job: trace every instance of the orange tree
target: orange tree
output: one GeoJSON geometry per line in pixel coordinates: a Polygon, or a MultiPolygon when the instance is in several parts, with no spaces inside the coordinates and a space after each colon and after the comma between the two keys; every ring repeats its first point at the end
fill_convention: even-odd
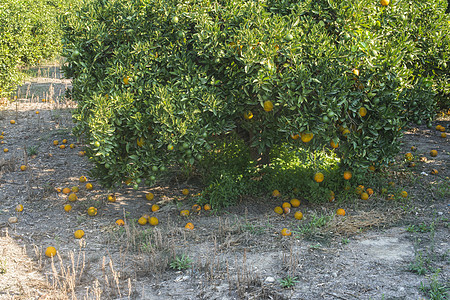
{"type": "Polygon", "coordinates": [[[223,139],[236,139],[247,145],[252,159],[262,165],[269,163],[269,150],[278,145],[292,149],[302,147],[311,151],[328,147],[337,153],[342,165],[347,167],[386,164],[398,151],[402,130],[410,122],[432,122],[438,99],[448,99],[449,19],[445,14],[446,2],[393,0],[385,7],[379,1],[357,0],[302,1],[278,0],[252,1],[236,0],[232,1],[118,0],[92,0],[75,13],[64,16],[64,55],[67,59],[64,69],[66,76],[73,77],[72,97],[79,103],[73,115],[76,125],[75,132],[88,140],[88,155],[95,164],[94,174],[105,184],[111,186],[127,177],[137,186],[143,177],[150,184],[169,168],[178,164],[196,165],[204,156],[217,148],[223,139]]]}

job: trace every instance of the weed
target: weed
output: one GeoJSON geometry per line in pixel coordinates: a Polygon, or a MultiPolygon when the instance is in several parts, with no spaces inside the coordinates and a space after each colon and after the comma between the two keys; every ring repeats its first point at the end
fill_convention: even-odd
{"type": "Polygon", "coordinates": [[[192,260],[187,255],[181,254],[183,255],[179,256],[178,255],[171,261],[169,265],[171,269],[178,270],[182,270],[189,269],[191,266],[192,260]]]}
{"type": "Polygon", "coordinates": [[[251,233],[251,234],[260,235],[264,234],[266,230],[266,229],[264,226],[260,225],[255,225],[248,222],[246,222],[246,223],[241,226],[243,227],[241,227],[243,231],[247,231],[251,233]]]}
{"type": "Polygon", "coordinates": [[[347,238],[342,238],[341,242],[343,245],[347,245],[349,243],[349,239],[347,238]]]}
{"type": "Polygon", "coordinates": [[[280,284],[282,288],[291,288],[296,285],[295,284],[299,282],[297,277],[294,277],[289,275],[279,280],[280,284]]]}
{"type": "Polygon", "coordinates": [[[446,285],[448,284],[443,284],[439,282],[438,277],[439,272],[438,272],[433,275],[429,284],[424,284],[424,282],[421,282],[420,289],[425,295],[431,299],[429,300],[441,300],[448,299],[449,295],[450,287],[446,285]]]}
{"type": "Polygon", "coordinates": [[[405,230],[412,233],[419,232],[421,233],[432,232],[435,230],[435,223],[433,222],[429,225],[428,225],[425,223],[421,223],[418,225],[417,226],[413,225],[407,226],[409,227],[405,230]]]}
{"type": "Polygon", "coordinates": [[[423,253],[419,251],[416,255],[415,258],[414,262],[409,265],[408,270],[411,272],[416,273],[419,275],[425,275],[428,271],[427,267],[425,265],[425,261],[423,257],[423,253]]]}
{"type": "Polygon", "coordinates": [[[37,155],[38,151],[38,146],[29,146],[28,148],[27,146],[26,152],[28,156],[30,156],[37,155]]]}
{"type": "Polygon", "coordinates": [[[318,229],[326,225],[332,218],[331,216],[324,215],[318,216],[313,214],[310,221],[302,224],[298,226],[296,230],[294,230],[297,234],[302,235],[311,236],[316,234],[318,229]]]}
{"type": "Polygon", "coordinates": [[[0,274],[5,274],[7,272],[6,263],[6,259],[4,260],[0,260],[0,274]]]}

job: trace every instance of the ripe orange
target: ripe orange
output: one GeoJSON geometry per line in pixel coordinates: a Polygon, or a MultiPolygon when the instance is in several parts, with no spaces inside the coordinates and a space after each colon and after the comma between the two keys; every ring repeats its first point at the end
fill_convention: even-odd
{"type": "Polygon", "coordinates": [[[125,224],[123,220],[122,219],[118,219],[118,221],[117,219],[115,223],[120,226],[124,226],[125,224]]]}
{"type": "Polygon", "coordinates": [[[320,172],[316,172],[318,173],[315,173],[314,178],[315,181],[319,183],[323,182],[324,178],[324,177],[323,173],[320,172]]]}
{"type": "Polygon", "coordinates": [[[346,136],[347,135],[351,132],[350,131],[348,128],[344,128],[343,132],[342,130],[342,135],[346,136]]]}
{"type": "Polygon", "coordinates": [[[71,193],[68,197],[68,200],[71,202],[73,202],[77,200],[78,199],[76,194],[75,193],[71,193]]]}
{"type": "Polygon", "coordinates": [[[341,216],[345,216],[346,213],[344,209],[340,208],[338,210],[337,208],[336,214],[341,216]]]}
{"type": "Polygon", "coordinates": [[[279,206],[278,206],[274,208],[275,213],[278,213],[276,214],[282,215],[283,213],[283,208],[279,206]]]}
{"type": "Polygon", "coordinates": [[[22,212],[24,208],[22,204],[18,204],[15,209],[17,212],[22,212]]]}
{"type": "Polygon", "coordinates": [[[352,72],[355,76],[359,76],[359,70],[355,68],[355,69],[352,70],[352,72]]]}
{"type": "Polygon", "coordinates": [[[88,179],[84,176],[82,176],[79,178],[79,182],[82,183],[86,182],[87,180],[88,179]]]}
{"type": "Polygon", "coordinates": [[[58,140],[54,140],[53,143],[56,147],[59,143],[58,140]]]}
{"type": "Polygon", "coordinates": [[[289,207],[287,208],[291,208],[291,204],[288,202],[283,202],[282,204],[282,208],[289,207]]]}
{"type": "Polygon", "coordinates": [[[73,144],[71,144],[69,145],[70,149],[74,149],[75,147],[75,145],[73,144]]]}
{"type": "Polygon", "coordinates": [[[405,158],[409,161],[413,160],[413,154],[409,152],[405,154],[405,158]]]}
{"type": "Polygon", "coordinates": [[[270,101],[268,100],[264,102],[263,107],[264,105],[264,110],[267,112],[269,112],[273,110],[273,103],[270,101]]]}
{"type": "Polygon", "coordinates": [[[431,150],[430,152],[430,156],[435,157],[439,154],[438,153],[437,150],[431,150]]]}
{"type": "Polygon", "coordinates": [[[387,200],[394,200],[394,195],[392,194],[388,194],[387,196],[387,200]]]}
{"type": "Polygon", "coordinates": [[[52,257],[56,255],[56,248],[51,246],[49,247],[47,247],[45,253],[46,256],[48,257],[52,257]]]}
{"type": "Polygon", "coordinates": [[[294,218],[298,220],[300,220],[304,217],[303,216],[302,212],[298,211],[294,214],[294,218]]]}
{"type": "Polygon", "coordinates": [[[189,216],[190,213],[189,210],[182,210],[181,212],[180,210],[180,215],[183,216],[189,216]]]}
{"type": "Polygon", "coordinates": [[[79,151],[78,153],[78,157],[79,155],[80,157],[85,155],[86,152],[84,151],[79,151]]]}
{"type": "Polygon", "coordinates": [[[187,196],[189,194],[189,190],[187,189],[183,189],[182,192],[183,195],[187,196]]]}
{"type": "Polygon", "coordinates": [[[145,195],[146,199],[146,200],[150,201],[154,199],[154,194],[150,192],[145,195]]]}
{"type": "Polygon", "coordinates": [[[285,206],[287,207],[283,207],[283,211],[285,215],[286,213],[286,215],[290,213],[291,209],[292,208],[285,206]]]}
{"type": "Polygon", "coordinates": [[[185,227],[186,229],[193,230],[194,228],[194,227],[193,223],[190,223],[190,222],[186,224],[185,227]]]}
{"type": "Polygon", "coordinates": [[[77,239],[81,239],[84,235],[85,234],[83,230],[79,229],[81,230],[76,230],[74,234],[75,238],[77,239]]]}
{"type": "Polygon", "coordinates": [[[439,124],[434,128],[438,131],[441,131],[442,126],[439,124]]]}
{"type": "Polygon", "coordinates": [[[191,209],[193,209],[191,210],[197,212],[201,211],[201,206],[198,204],[194,204],[191,209]]]}
{"type": "Polygon", "coordinates": [[[67,143],[67,139],[63,139],[62,142],[64,144],[66,144],[67,143]]]}
{"type": "Polygon", "coordinates": [[[334,148],[334,149],[339,147],[339,143],[335,143],[332,139],[330,142],[331,147],[334,148]]]}
{"type": "Polygon", "coordinates": [[[94,216],[97,215],[97,209],[94,207],[89,207],[87,213],[88,211],[88,215],[90,216],[94,216]]]}
{"type": "Polygon", "coordinates": [[[65,149],[66,146],[63,144],[64,145],[60,145],[59,148],[61,149],[65,149]]]}
{"type": "Polygon", "coordinates": [[[244,114],[244,119],[249,120],[253,118],[253,113],[250,111],[246,112],[244,114]]]}
{"type": "Polygon", "coordinates": [[[123,79],[124,84],[127,85],[129,84],[129,81],[130,77],[129,76],[125,76],[123,79]]]}
{"type": "Polygon", "coordinates": [[[156,204],[153,204],[151,208],[152,212],[155,212],[159,210],[160,208],[160,206],[156,204]]]}
{"type": "Polygon", "coordinates": [[[436,169],[432,169],[431,174],[433,175],[437,175],[438,174],[438,170],[436,169]]]}
{"type": "Polygon", "coordinates": [[[403,198],[407,198],[408,197],[408,193],[406,191],[402,191],[401,194],[401,195],[403,198]]]}
{"type": "Polygon", "coordinates": [[[153,226],[155,226],[159,224],[159,222],[158,218],[154,217],[150,217],[149,220],[149,224],[153,226]]]}
{"type": "Polygon", "coordinates": [[[444,132],[445,132],[446,128],[443,126],[442,125],[439,129],[439,131],[444,132]]]}
{"type": "Polygon", "coordinates": [[[343,177],[344,175],[344,179],[346,180],[350,180],[352,178],[352,174],[351,171],[345,171],[343,177]]]}
{"type": "Polygon", "coordinates": [[[390,0],[381,0],[380,3],[382,6],[388,6],[390,2],[390,0]]]}
{"type": "Polygon", "coordinates": [[[91,183],[87,183],[85,187],[86,187],[87,190],[92,190],[93,189],[93,185],[91,183]]]}
{"type": "Polygon", "coordinates": [[[209,204],[205,204],[203,208],[205,211],[211,210],[211,205],[209,204]]]}
{"type": "Polygon", "coordinates": [[[364,191],[365,187],[361,185],[359,185],[359,186],[355,188],[355,193],[359,195],[361,195],[364,191]]]}
{"type": "Polygon", "coordinates": [[[372,195],[374,193],[373,189],[369,188],[366,190],[366,191],[368,195],[372,195]]]}
{"type": "Polygon", "coordinates": [[[71,191],[71,189],[67,187],[65,188],[63,188],[62,193],[65,194],[69,194],[71,191]]]}
{"type": "Polygon", "coordinates": [[[295,208],[300,206],[301,202],[301,201],[295,198],[293,199],[291,199],[290,202],[291,206],[295,208]]]}
{"type": "Polygon", "coordinates": [[[444,132],[441,133],[441,138],[446,138],[447,136],[448,135],[444,132]]]}
{"type": "Polygon", "coordinates": [[[15,124],[17,122],[14,120],[10,120],[10,124],[15,124]]]}
{"type": "Polygon", "coordinates": [[[310,142],[312,139],[314,135],[313,133],[309,132],[303,132],[301,133],[300,134],[301,140],[306,143],[310,142]]]}
{"type": "Polygon", "coordinates": [[[369,194],[365,192],[363,192],[362,194],[361,192],[360,198],[363,200],[368,200],[369,198],[369,194]]]}
{"type": "Polygon", "coordinates": [[[20,168],[21,171],[25,171],[27,168],[27,166],[26,165],[22,165],[20,168]]]}
{"type": "Polygon", "coordinates": [[[75,193],[79,192],[79,187],[77,186],[73,186],[71,189],[71,191],[75,193]]]}
{"type": "Polygon", "coordinates": [[[361,107],[359,110],[359,114],[362,118],[363,117],[367,115],[367,109],[365,107],[361,107]]]}
{"type": "Polygon", "coordinates": [[[10,151],[9,150],[8,148],[4,148],[4,150],[2,150],[6,153],[10,151]]]}
{"type": "Polygon", "coordinates": [[[64,204],[64,210],[67,212],[71,211],[72,207],[70,204],[66,204],[65,206],[64,204]]]}
{"type": "Polygon", "coordinates": [[[281,195],[279,191],[276,189],[274,191],[273,189],[272,195],[273,197],[277,197],[281,195]]]}
{"type": "Polygon", "coordinates": [[[149,220],[145,217],[143,216],[138,219],[138,223],[141,225],[146,225],[148,221],[149,220]]]}
{"type": "Polygon", "coordinates": [[[116,202],[116,196],[113,194],[111,194],[107,196],[107,200],[110,202],[116,202]]]}
{"type": "Polygon", "coordinates": [[[284,227],[281,231],[281,235],[284,236],[291,236],[292,234],[292,233],[289,229],[285,228],[284,227]]]}
{"type": "Polygon", "coordinates": [[[299,139],[300,137],[300,135],[298,134],[291,134],[291,138],[295,140],[299,139]]]}
{"type": "Polygon", "coordinates": [[[335,195],[334,191],[330,191],[329,196],[329,201],[331,202],[335,200],[335,195]]]}

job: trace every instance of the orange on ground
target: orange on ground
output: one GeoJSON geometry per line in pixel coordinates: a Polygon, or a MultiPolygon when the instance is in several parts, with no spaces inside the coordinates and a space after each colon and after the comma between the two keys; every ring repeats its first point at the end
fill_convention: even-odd
{"type": "Polygon", "coordinates": [[[363,192],[362,194],[361,192],[360,198],[363,200],[368,200],[369,198],[369,194],[365,192],[363,192]]]}
{"type": "Polygon", "coordinates": [[[15,120],[10,120],[10,124],[15,124],[16,123],[15,120]]]}
{"type": "Polygon", "coordinates": [[[88,179],[84,176],[82,176],[79,178],[79,182],[82,183],[86,182],[87,180],[88,179]]]}
{"type": "Polygon", "coordinates": [[[301,203],[300,200],[299,200],[295,198],[293,199],[291,199],[290,202],[291,206],[295,208],[300,206],[301,203]]]}
{"type": "Polygon", "coordinates": [[[118,221],[117,219],[115,223],[120,226],[124,226],[125,224],[125,223],[122,219],[118,219],[118,221]]]}
{"type": "Polygon", "coordinates": [[[138,223],[141,225],[146,225],[148,221],[149,220],[145,217],[143,216],[138,219],[138,223]]]}
{"type": "Polygon", "coordinates": [[[194,228],[194,227],[193,223],[188,222],[185,226],[186,229],[193,230],[194,228]]]}
{"type": "Polygon", "coordinates": [[[146,199],[146,200],[150,201],[154,199],[154,194],[150,192],[145,195],[146,199]]]}
{"type": "Polygon", "coordinates": [[[390,2],[390,0],[381,0],[380,3],[382,6],[388,6],[390,2]]]}
{"type": "Polygon", "coordinates": [[[338,210],[337,208],[336,214],[341,216],[345,216],[346,213],[344,209],[340,208],[338,210]]]}
{"type": "Polygon", "coordinates": [[[191,211],[197,211],[195,212],[201,211],[201,206],[198,204],[194,204],[191,209],[193,210],[191,211]]]}
{"type": "Polygon", "coordinates": [[[318,173],[315,173],[314,178],[315,181],[319,183],[323,182],[324,178],[324,177],[323,173],[320,172],[316,172],[318,173]]]}
{"type": "Polygon", "coordinates": [[[187,196],[189,194],[189,190],[187,189],[183,189],[182,192],[183,195],[187,196]]]}
{"type": "Polygon", "coordinates": [[[69,194],[71,191],[71,189],[67,187],[65,188],[63,188],[62,193],[65,194],[69,194]]]}
{"type": "Polygon", "coordinates": [[[303,216],[302,212],[298,211],[294,214],[295,219],[300,220],[304,217],[303,216]]]}
{"type": "Polygon", "coordinates": [[[431,150],[430,152],[430,156],[435,157],[439,154],[438,153],[437,150],[431,150]]]}
{"type": "Polygon", "coordinates": [[[289,214],[291,210],[291,208],[289,207],[283,207],[283,210],[284,214],[289,214]]]}
{"type": "Polygon", "coordinates": [[[295,140],[299,139],[300,137],[300,135],[298,134],[291,134],[291,138],[295,140]]]}
{"type": "Polygon", "coordinates": [[[51,246],[49,247],[47,247],[45,253],[46,256],[48,257],[52,257],[56,255],[56,248],[51,246]]]}
{"type": "Polygon", "coordinates": [[[388,194],[387,196],[387,200],[393,200],[394,199],[394,195],[392,194],[388,194]]]}
{"type": "Polygon", "coordinates": [[[68,200],[71,202],[75,202],[78,198],[76,194],[77,193],[72,193],[68,196],[68,200]]]}
{"type": "Polygon", "coordinates": [[[292,233],[289,229],[285,228],[284,227],[281,231],[281,235],[284,236],[291,236],[292,234],[292,233]]]}
{"type": "Polygon", "coordinates": [[[87,190],[92,190],[93,189],[93,185],[91,183],[87,183],[85,187],[86,187],[87,190]]]}
{"type": "Polygon", "coordinates": [[[413,160],[413,154],[409,152],[405,154],[405,158],[409,161],[413,160]]]}
{"type": "Polygon", "coordinates": [[[446,138],[447,136],[448,135],[444,132],[441,133],[441,138],[446,138]]]}
{"type": "Polygon", "coordinates": [[[181,212],[180,210],[180,215],[183,216],[189,216],[190,213],[189,210],[182,210],[181,212]]]}
{"type": "Polygon", "coordinates": [[[53,143],[55,146],[59,144],[58,140],[54,140],[53,143]]]}
{"type": "Polygon", "coordinates": [[[373,189],[369,188],[366,190],[366,191],[368,195],[372,195],[374,193],[373,189]]]}
{"type": "Polygon", "coordinates": [[[156,204],[153,204],[151,208],[152,212],[155,212],[159,210],[160,208],[160,206],[156,204]]]}
{"type": "Polygon", "coordinates": [[[401,195],[403,198],[407,198],[408,197],[408,193],[406,191],[402,191],[401,194],[401,195]]]}
{"type": "Polygon", "coordinates": [[[71,189],[71,191],[75,193],[79,192],[79,187],[77,186],[73,186],[71,189]]]}
{"type": "Polygon", "coordinates": [[[94,216],[97,215],[97,209],[94,207],[89,207],[87,213],[88,211],[88,215],[90,216],[94,216]]]}
{"type": "Polygon", "coordinates": [[[4,148],[3,150],[5,153],[9,152],[9,149],[8,148],[4,148]]]}
{"type": "Polygon", "coordinates": [[[209,204],[205,204],[203,208],[205,211],[211,210],[211,205],[209,204]]]}
{"type": "Polygon", "coordinates": [[[437,175],[438,174],[438,170],[436,169],[432,169],[431,174],[433,175],[437,175]]]}
{"type": "Polygon", "coordinates": [[[273,197],[277,197],[281,195],[279,191],[276,189],[274,191],[273,189],[272,195],[273,197]]]}
{"type": "Polygon", "coordinates": [[[280,215],[283,214],[283,208],[279,206],[278,206],[274,208],[274,212],[280,215]]]}
{"type": "Polygon", "coordinates": [[[66,146],[63,144],[64,145],[60,145],[59,148],[61,149],[65,149],[66,146]]]}
{"type": "Polygon", "coordinates": [[[22,212],[24,208],[22,204],[18,204],[15,209],[17,212],[22,212]]]}
{"type": "Polygon", "coordinates": [[[159,224],[159,222],[158,218],[154,217],[150,217],[149,220],[149,224],[153,226],[155,226],[159,224]]]}
{"type": "Polygon", "coordinates": [[[107,196],[107,200],[110,202],[116,202],[116,196],[113,194],[111,194],[107,196]]]}
{"type": "Polygon", "coordinates": [[[64,144],[66,144],[67,143],[67,139],[63,139],[62,142],[64,144]]]}
{"type": "Polygon", "coordinates": [[[81,239],[84,235],[85,234],[83,230],[79,229],[81,230],[76,230],[74,234],[75,238],[77,239],[81,239]]]}
{"type": "Polygon", "coordinates": [[[291,208],[291,204],[289,202],[286,202],[282,203],[282,208],[289,207],[287,208],[291,208]]]}
{"type": "Polygon", "coordinates": [[[27,168],[27,166],[26,165],[22,165],[20,168],[21,171],[25,171],[27,168]]]}
{"type": "Polygon", "coordinates": [[[71,211],[72,207],[70,204],[66,204],[65,206],[64,204],[64,210],[67,212],[71,211]]]}
{"type": "Polygon", "coordinates": [[[357,195],[361,195],[364,191],[365,187],[364,189],[364,186],[360,185],[357,187],[356,187],[355,191],[357,195]]]}
{"type": "Polygon", "coordinates": [[[351,171],[345,171],[343,175],[345,180],[350,180],[352,178],[352,174],[351,171]]]}

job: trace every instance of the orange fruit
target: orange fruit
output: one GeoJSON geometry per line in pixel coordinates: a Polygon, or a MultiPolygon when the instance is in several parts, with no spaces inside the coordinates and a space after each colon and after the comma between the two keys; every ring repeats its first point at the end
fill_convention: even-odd
{"type": "Polygon", "coordinates": [[[284,214],[289,214],[291,210],[291,208],[286,206],[287,207],[283,207],[283,210],[284,214]]]}
{"type": "Polygon", "coordinates": [[[87,213],[88,211],[88,215],[90,216],[94,216],[97,215],[97,209],[94,207],[89,207],[87,213]]]}
{"type": "Polygon", "coordinates": [[[363,200],[368,200],[369,198],[369,194],[365,192],[363,192],[362,194],[361,192],[360,198],[363,200]]]}
{"type": "Polygon", "coordinates": [[[320,172],[316,172],[318,173],[315,173],[314,178],[315,181],[319,183],[323,182],[324,178],[324,177],[323,173],[320,172]]]}
{"type": "Polygon", "coordinates": [[[301,140],[306,143],[310,142],[312,139],[314,135],[312,134],[314,133],[307,132],[304,132],[300,133],[301,140]]]}
{"type": "Polygon", "coordinates": [[[145,195],[146,199],[146,200],[150,201],[154,199],[154,194],[150,192],[145,195]]]}
{"type": "Polygon", "coordinates": [[[93,189],[93,185],[91,183],[87,183],[85,187],[86,187],[87,190],[92,190],[93,189]]]}
{"type": "Polygon", "coordinates": [[[444,132],[441,133],[441,138],[446,138],[447,136],[448,135],[444,132]]]}
{"type": "Polygon", "coordinates": [[[274,191],[273,189],[272,195],[273,197],[277,197],[281,195],[279,191],[276,189],[274,191]]]}
{"type": "Polygon", "coordinates": [[[71,144],[69,145],[70,149],[74,149],[75,147],[75,145],[73,144],[71,144]]]}
{"type": "Polygon", "coordinates": [[[366,190],[366,191],[368,195],[372,195],[374,193],[373,189],[369,188],[366,190]]]}
{"type": "Polygon", "coordinates": [[[76,230],[74,234],[75,238],[77,239],[81,239],[84,235],[85,234],[83,230],[79,229],[81,230],[76,230]]]}
{"type": "Polygon", "coordinates": [[[441,126],[439,130],[439,131],[444,132],[445,132],[446,128],[443,126],[441,126]]]}
{"type": "Polygon", "coordinates": [[[330,142],[331,147],[334,148],[334,149],[339,147],[339,143],[335,143],[332,139],[330,142]]]}
{"type": "Polygon", "coordinates": [[[364,191],[365,187],[363,185],[359,185],[355,190],[356,194],[361,195],[364,191]]]}
{"type": "Polygon", "coordinates": [[[149,224],[153,226],[155,226],[159,224],[159,222],[158,218],[154,217],[150,217],[149,220],[149,224]]]}
{"type": "Polygon", "coordinates": [[[367,115],[367,109],[365,107],[361,107],[359,110],[359,114],[362,118],[363,117],[367,115]]]}
{"type": "Polygon", "coordinates": [[[180,211],[180,216],[189,216],[190,213],[189,210],[184,210],[180,211]]]}
{"type": "Polygon", "coordinates": [[[77,186],[73,186],[71,189],[71,191],[75,193],[79,192],[79,187],[77,186]]]}
{"type": "Polygon", "coordinates": [[[6,153],[10,151],[9,150],[8,148],[4,148],[4,150],[2,150],[6,153]]]}
{"type": "Polygon", "coordinates": [[[63,188],[62,193],[65,194],[69,194],[71,191],[71,189],[67,187],[65,188],[63,188]]]}
{"type": "Polygon", "coordinates": [[[54,140],[53,143],[56,147],[59,143],[58,140],[54,140]]]}
{"type": "Polygon", "coordinates": [[[195,212],[201,211],[201,206],[197,204],[194,204],[191,209],[193,210],[191,211],[197,211],[195,212]]]}
{"type": "Polygon", "coordinates": [[[52,257],[56,255],[56,248],[51,246],[49,247],[47,247],[45,251],[45,255],[48,257],[52,257]]]}
{"type": "Polygon", "coordinates": [[[84,151],[79,151],[78,153],[78,157],[79,155],[80,157],[85,155],[86,152],[84,151]]]}
{"type": "Polygon", "coordinates": [[[387,200],[394,200],[394,195],[392,194],[388,194],[387,196],[387,200]]]}
{"type": "Polygon", "coordinates": [[[186,229],[193,230],[194,228],[194,227],[193,223],[190,223],[190,222],[186,224],[185,227],[186,229]]]}
{"type": "Polygon", "coordinates": [[[299,139],[300,137],[300,135],[298,134],[291,134],[291,138],[295,140],[299,139]]]}
{"type": "Polygon", "coordinates": [[[413,160],[413,154],[409,152],[405,154],[405,158],[409,161],[413,160]]]}
{"type": "Polygon", "coordinates": [[[352,70],[352,72],[355,76],[359,76],[359,70],[355,68],[355,69],[352,70]]]}
{"type": "Polygon", "coordinates": [[[294,218],[298,220],[300,220],[304,217],[303,216],[302,212],[298,211],[294,214],[294,218]]]}
{"type": "Polygon", "coordinates": [[[417,147],[415,146],[411,146],[411,151],[417,151],[417,147]]]}
{"type": "Polygon", "coordinates": [[[68,212],[72,209],[72,206],[69,204],[65,204],[67,205],[64,205],[64,209],[67,213],[68,212]]]}
{"type": "Polygon", "coordinates": [[[15,209],[17,212],[22,212],[24,208],[22,204],[18,204],[15,209]]]}
{"type": "Polygon", "coordinates": [[[211,205],[209,204],[205,204],[203,208],[205,211],[211,210],[211,205]]]}
{"type": "Polygon", "coordinates": [[[291,208],[291,204],[289,202],[286,202],[282,203],[282,208],[289,207],[287,208],[291,208]]]}
{"type": "Polygon", "coordinates": [[[352,174],[351,171],[345,171],[343,177],[344,175],[344,179],[346,180],[350,180],[352,178],[352,174]]]}
{"type": "Polygon", "coordinates": [[[437,150],[431,150],[430,152],[430,156],[435,157],[439,154],[438,153],[437,150]]]}
{"type": "Polygon", "coordinates": [[[145,217],[143,216],[138,219],[138,223],[141,225],[146,225],[148,221],[149,220],[145,217]]]}
{"type": "Polygon", "coordinates": [[[110,202],[116,202],[116,196],[113,194],[111,194],[107,196],[107,200],[110,202]]]}
{"type": "Polygon", "coordinates": [[[244,114],[244,119],[249,120],[253,118],[253,113],[250,111],[246,112],[244,114]]]}
{"type": "Polygon", "coordinates": [[[189,190],[187,189],[183,189],[182,192],[182,194],[186,196],[189,195],[189,190]]]}
{"type": "Polygon", "coordinates": [[[291,206],[295,208],[299,207],[301,203],[301,201],[295,198],[293,199],[291,199],[290,202],[291,206]]]}
{"type": "Polygon", "coordinates": [[[124,226],[125,224],[125,223],[122,219],[118,219],[118,221],[117,219],[115,223],[120,226],[124,226]]]}
{"type": "Polygon", "coordinates": [[[123,81],[126,86],[127,84],[128,86],[129,82],[130,77],[129,76],[125,76],[124,78],[123,76],[123,81]]]}
{"type": "Polygon", "coordinates": [[[403,198],[407,198],[408,197],[408,193],[406,191],[402,191],[401,194],[401,195],[403,198]]]}
{"type": "Polygon", "coordinates": [[[344,209],[340,208],[338,210],[337,208],[336,214],[341,216],[345,216],[346,213],[344,209]]]}
{"type": "Polygon", "coordinates": [[[59,148],[61,149],[65,149],[66,146],[64,145],[60,145],[59,148]]]}
{"type": "Polygon", "coordinates": [[[283,208],[279,206],[278,206],[274,208],[275,213],[279,214],[279,215],[283,214],[283,208]]]}
{"type": "Polygon", "coordinates": [[[152,212],[155,212],[159,210],[160,208],[160,206],[156,204],[153,204],[151,207],[152,212]]]}
{"type": "Polygon", "coordinates": [[[20,168],[21,171],[25,171],[27,168],[27,166],[26,165],[22,165],[20,168]]]}
{"type": "Polygon", "coordinates": [[[285,228],[284,227],[281,231],[281,235],[284,236],[291,236],[292,234],[292,233],[289,229],[285,228]]]}
{"type": "Polygon", "coordinates": [[[343,135],[345,136],[349,134],[350,132],[351,131],[347,128],[345,128],[342,132],[343,135]]]}
{"type": "Polygon", "coordinates": [[[15,124],[16,123],[15,120],[10,120],[10,124],[15,124]]]}
{"type": "Polygon", "coordinates": [[[66,144],[67,143],[67,139],[63,139],[62,142],[64,144],[66,144]]]}
{"type": "Polygon", "coordinates": [[[437,175],[438,174],[438,170],[436,169],[432,169],[431,174],[433,175],[437,175]]]}
{"type": "Polygon", "coordinates": [[[442,127],[439,123],[435,128],[437,131],[440,131],[442,127]]]}
{"type": "Polygon", "coordinates": [[[329,196],[329,201],[331,202],[335,200],[335,195],[334,191],[330,191],[329,196]]]}
{"type": "Polygon", "coordinates": [[[56,188],[56,190],[59,194],[61,192],[61,188],[56,188]]]}
{"type": "Polygon", "coordinates": [[[68,200],[71,202],[73,202],[77,200],[78,199],[76,194],[75,193],[71,193],[68,197],[68,200]]]}
{"type": "Polygon", "coordinates": [[[268,100],[264,102],[263,105],[265,111],[268,112],[272,111],[273,109],[273,103],[270,101],[268,100]]]}
{"type": "Polygon", "coordinates": [[[380,3],[382,6],[388,6],[390,2],[390,0],[381,0],[380,3]]]}
{"type": "Polygon", "coordinates": [[[82,183],[86,182],[87,180],[88,179],[84,176],[82,176],[79,178],[79,182],[82,183]]]}

